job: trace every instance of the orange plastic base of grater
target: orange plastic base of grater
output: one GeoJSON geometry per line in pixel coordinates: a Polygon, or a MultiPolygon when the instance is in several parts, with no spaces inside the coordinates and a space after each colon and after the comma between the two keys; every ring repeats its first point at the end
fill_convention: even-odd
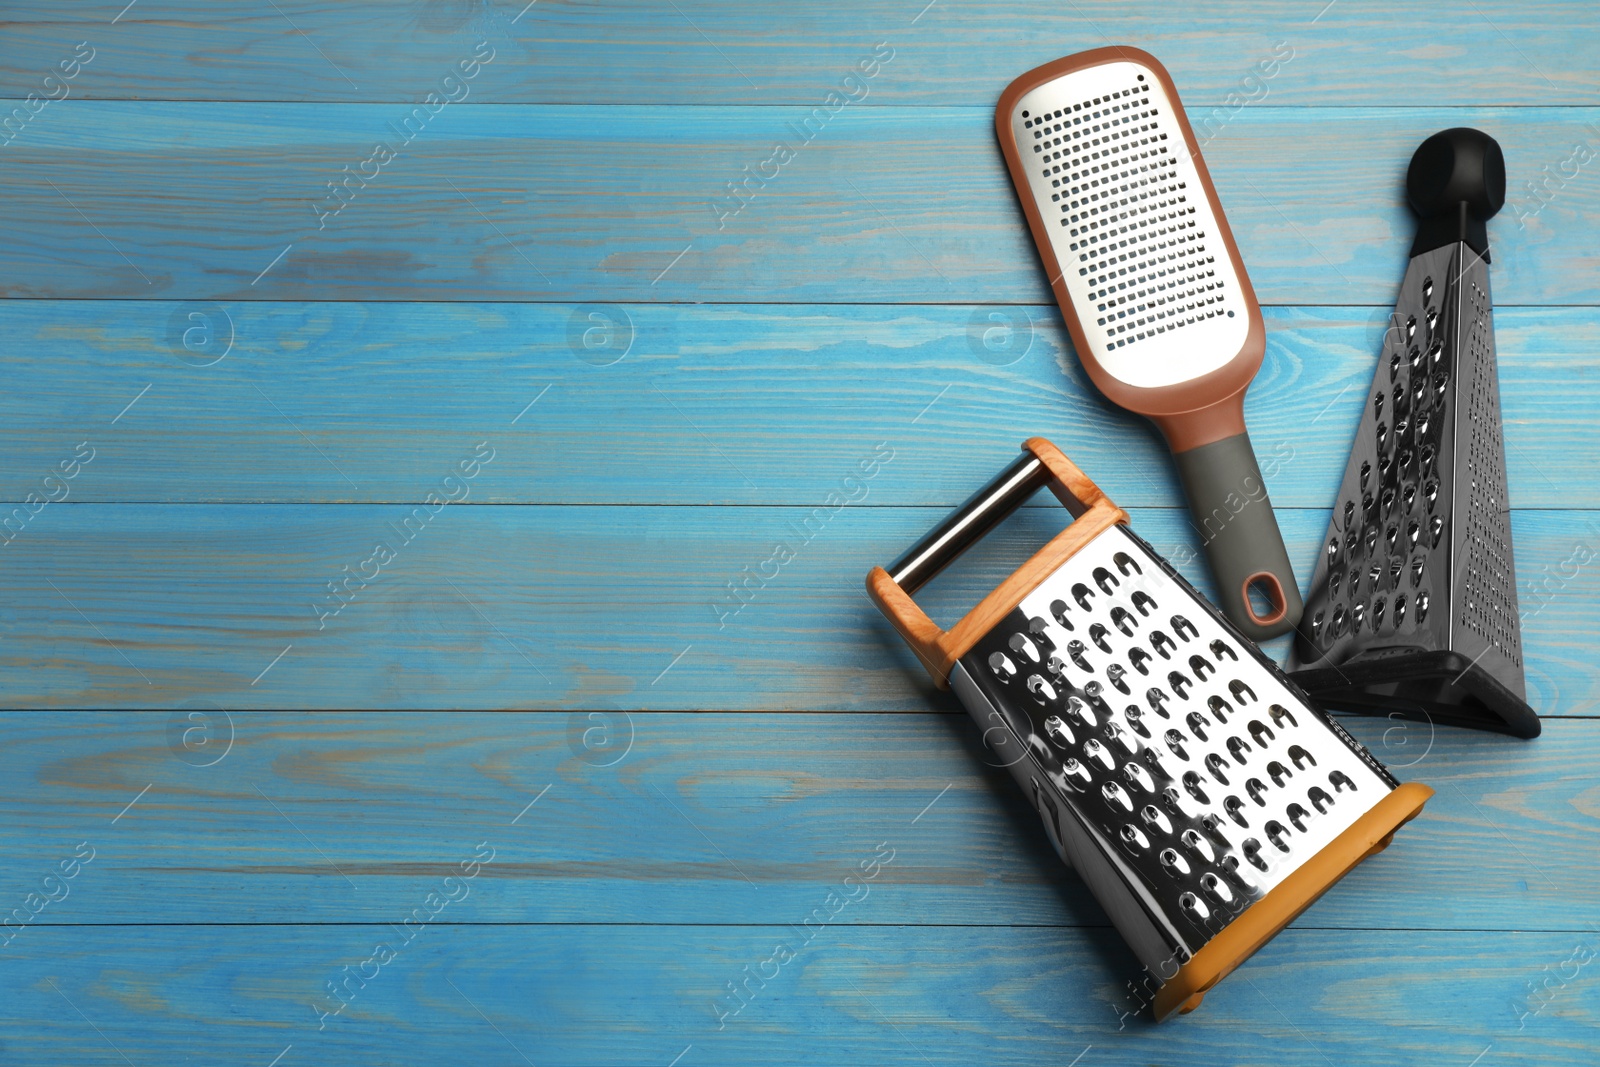
{"type": "Polygon", "coordinates": [[[1153,1012],[1158,1021],[1176,1012],[1186,1014],[1198,1008],[1205,994],[1310,906],[1360,862],[1387,847],[1397,829],[1417,816],[1435,791],[1419,782],[1400,785],[1345,831],[1209,941],[1156,992],[1153,1012]]]}

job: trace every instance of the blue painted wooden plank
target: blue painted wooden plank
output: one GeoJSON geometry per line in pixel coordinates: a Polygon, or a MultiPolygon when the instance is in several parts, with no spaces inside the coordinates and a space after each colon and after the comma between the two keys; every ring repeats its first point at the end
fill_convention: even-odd
{"type": "Polygon", "coordinates": [[[882,40],[895,50],[862,103],[978,104],[991,102],[1011,77],[1052,58],[1115,41],[1149,49],[1166,61],[1191,104],[1226,108],[1248,99],[1314,105],[1588,104],[1597,77],[1591,9],[1577,0],[1548,0],[1465,10],[1344,0],[1328,9],[1273,0],[1202,0],[1178,10],[1152,1],[1087,0],[1070,5],[1013,0],[971,6],[898,2],[727,5],[708,0],[550,4],[277,0],[275,6],[181,0],[141,1],[112,23],[118,4],[61,5],[8,13],[0,94],[37,91],[41,77],[86,37],[100,52],[73,86],[73,94],[101,98],[215,100],[412,101],[481,37],[505,55],[476,88],[479,98],[501,102],[593,103],[816,104],[882,40]],[[1289,56],[1264,79],[1258,63],[1289,56]]]}
{"type": "MultiPolygon", "coordinates": [[[[768,107],[725,108],[448,105],[416,122],[421,133],[396,134],[408,112],[403,106],[65,101],[38,115],[9,146],[0,178],[12,239],[0,248],[0,293],[10,296],[157,299],[931,302],[1051,302],[996,147],[988,108],[890,107],[841,112],[748,201],[729,200],[726,186],[769,155],[803,111],[768,107]]],[[[1468,124],[1485,128],[1503,143],[1514,188],[1560,162],[1600,117],[1593,108],[1246,108],[1207,145],[1206,155],[1256,288],[1267,303],[1390,304],[1415,224],[1401,200],[1401,175],[1418,142],[1441,127],[1468,124]]],[[[1537,215],[1528,204],[1491,225],[1499,303],[1595,303],[1600,297],[1588,236],[1600,214],[1600,184],[1567,181],[1537,215]]]]}
{"type": "MultiPolygon", "coordinates": [[[[0,914],[21,903],[83,841],[94,858],[22,929],[0,929],[0,956],[38,940],[41,926],[162,923],[378,923],[406,913],[481,839],[500,849],[475,892],[450,906],[450,923],[780,924],[805,913],[886,838],[897,853],[841,924],[1105,926],[1104,913],[1050,850],[1031,810],[959,712],[871,715],[712,713],[226,713],[194,701],[171,714],[4,713],[0,754],[0,914]]],[[[1593,908],[1592,872],[1600,862],[1592,768],[1600,758],[1600,721],[1552,718],[1538,742],[1365,716],[1342,721],[1401,777],[1431,784],[1438,793],[1386,853],[1360,866],[1297,922],[1298,928],[1561,930],[1593,908]]]]}
{"type": "MultiPolygon", "coordinates": [[[[18,301],[5,305],[8,333],[0,343],[9,385],[0,404],[0,500],[19,503],[86,440],[94,458],[64,489],[71,501],[230,502],[420,502],[479,441],[489,440],[495,458],[469,489],[473,503],[816,504],[886,441],[897,456],[867,488],[866,504],[956,505],[1003,464],[1025,435],[1053,438],[1122,505],[1171,505],[1181,500],[1165,447],[1146,422],[1108,406],[1081,372],[1054,307],[723,305],[326,304],[18,301]]],[[[1273,501],[1281,507],[1326,506],[1343,471],[1389,308],[1268,308],[1269,356],[1248,397],[1247,416],[1273,501]]],[[[1600,316],[1594,308],[1509,308],[1496,316],[1512,501],[1517,507],[1600,507],[1600,439],[1587,432],[1600,392],[1588,350],[1600,316]]]]}
{"type": "MultiPolygon", "coordinates": [[[[866,569],[894,557],[943,516],[935,508],[796,508],[439,507],[399,505],[48,505],[7,545],[0,580],[0,680],[8,707],[164,707],[199,697],[233,708],[402,708],[899,709],[923,707],[929,683],[861,589],[866,569]],[[794,557],[767,580],[758,576],[780,538],[793,542],[794,557]]],[[[1595,713],[1600,678],[1593,656],[1596,514],[1588,511],[1520,511],[1513,515],[1531,704],[1544,714],[1595,713]]],[[[1037,507],[1022,514],[919,596],[934,618],[948,624],[1061,527],[1065,511],[1037,507]]],[[[1176,509],[1135,510],[1134,526],[1203,583],[1187,522],[1176,509]]],[[[1303,583],[1326,526],[1327,511],[1283,510],[1279,515],[1303,583]]],[[[910,450],[893,462],[918,469],[910,450]]]]}
{"type": "Polygon", "coordinates": [[[1272,1067],[1368,1062],[1424,1067],[1469,1062],[1490,1048],[1501,1063],[1588,1066],[1600,1037],[1592,1010],[1595,933],[1287,931],[1211,992],[1197,1013],[1157,1026],[1125,1012],[1129,957],[1110,931],[973,928],[827,928],[807,944],[793,927],[457,927],[423,931],[407,943],[386,923],[378,926],[77,928],[49,930],[6,963],[13,980],[3,1006],[8,1049],[22,1061],[101,1065],[192,1062],[201,1045],[207,1062],[432,1064],[462,1062],[553,1065],[778,1064],[926,1064],[1217,1063],[1272,1067]],[[747,1006],[720,1023],[715,1004],[750,967],[747,1006]],[[328,984],[348,981],[345,1007],[334,1016],[328,984]],[[1547,980],[1552,989],[1528,1009],[1528,986],[1547,980]],[[786,963],[763,966],[781,942],[793,951],[786,963]]]}

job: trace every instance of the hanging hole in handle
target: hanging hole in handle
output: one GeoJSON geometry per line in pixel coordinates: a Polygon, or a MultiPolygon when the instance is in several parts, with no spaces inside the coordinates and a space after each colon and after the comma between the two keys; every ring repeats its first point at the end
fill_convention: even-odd
{"type": "Polygon", "coordinates": [[[1257,625],[1267,626],[1278,622],[1284,618],[1287,612],[1287,599],[1277,576],[1271,572],[1261,571],[1250,575],[1242,582],[1241,593],[1246,612],[1257,625]]]}

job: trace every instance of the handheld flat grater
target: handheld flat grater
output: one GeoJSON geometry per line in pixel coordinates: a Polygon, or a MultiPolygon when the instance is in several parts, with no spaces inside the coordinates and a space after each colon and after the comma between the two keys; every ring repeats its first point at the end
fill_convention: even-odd
{"type": "Polygon", "coordinates": [[[1291,667],[1297,682],[1320,701],[1535,737],[1541,722],[1526,702],[1489,283],[1486,221],[1504,202],[1505,174],[1502,152],[1493,139],[1475,129],[1455,128],[1428,137],[1412,158],[1407,177],[1408,197],[1421,222],[1319,559],[1291,667]]]}
{"type": "Polygon", "coordinates": [[[1417,783],[1401,785],[1357,742],[1315,708],[1281,671],[1126,525],[1127,516],[1051,443],[1033,437],[1019,458],[889,568],[874,567],[866,580],[870,595],[942,687],[953,688],[1037,809],[1056,852],[1081,875],[1152,978],[1155,1017],[1194,1010],[1205,992],[1258,949],[1362,859],[1386,847],[1396,829],[1417,814],[1433,790],[1417,783]],[[1075,520],[948,631],[941,630],[914,602],[911,595],[1041,488],[1049,486],[1075,520]]]}
{"type": "Polygon", "coordinates": [[[1258,641],[1291,630],[1302,616],[1300,594],[1244,424],[1243,399],[1265,353],[1265,327],[1257,301],[1171,78],[1154,56],[1120,45],[1066,57],[1024,74],[1004,90],[996,112],[996,129],[1024,214],[1080,361],[1098,389],[1119,406],[1151,418],[1168,441],[1216,583],[1219,604],[1243,633],[1258,641]]]}

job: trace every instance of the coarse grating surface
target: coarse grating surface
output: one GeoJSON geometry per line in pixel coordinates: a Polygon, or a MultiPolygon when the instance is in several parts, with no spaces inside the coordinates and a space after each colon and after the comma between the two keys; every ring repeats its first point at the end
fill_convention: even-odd
{"type": "MultiPolygon", "coordinates": [[[[1310,706],[1299,692],[1138,538],[1118,525],[1097,537],[1041,585],[963,658],[963,666],[1026,749],[1027,774],[1013,770],[1059,842],[1065,838],[1055,808],[1037,795],[1046,790],[1120,853],[1116,862],[1135,873],[1130,893],[1158,909],[1179,939],[1172,949],[1192,952],[1232,918],[1325,846],[1392,788],[1392,780],[1362,748],[1310,706]]],[[[972,709],[985,729],[987,708],[972,709]]],[[[1103,901],[1115,918],[1118,903],[1103,901]]]]}
{"type": "Polygon", "coordinates": [[[1340,664],[1365,655],[1451,649],[1489,670],[1506,686],[1522,691],[1522,663],[1487,264],[1463,245],[1449,245],[1415,257],[1407,270],[1311,587],[1297,659],[1304,665],[1340,664]]]}

